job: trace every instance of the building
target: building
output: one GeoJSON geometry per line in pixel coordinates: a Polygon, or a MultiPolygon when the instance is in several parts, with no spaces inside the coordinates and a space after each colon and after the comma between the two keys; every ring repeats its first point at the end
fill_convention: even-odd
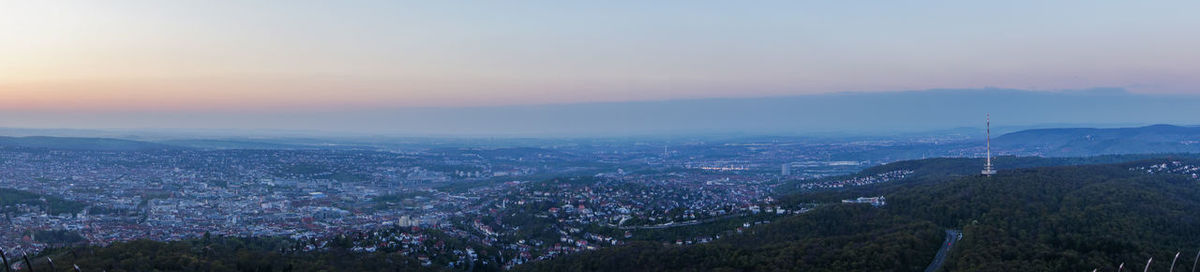
{"type": "Polygon", "coordinates": [[[990,145],[990,113],[987,118],[987,144],[986,163],[984,168],[981,172],[982,175],[988,176],[995,175],[997,171],[993,167],[991,159],[992,159],[990,145]]]}
{"type": "Polygon", "coordinates": [[[882,195],[877,197],[860,197],[856,199],[851,199],[843,200],[842,203],[861,204],[870,204],[873,206],[877,207],[886,205],[886,200],[882,195]]]}

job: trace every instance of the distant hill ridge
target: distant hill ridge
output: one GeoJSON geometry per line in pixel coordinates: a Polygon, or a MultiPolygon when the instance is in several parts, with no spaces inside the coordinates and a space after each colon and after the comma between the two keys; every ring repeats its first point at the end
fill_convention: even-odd
{"type": "Polygon", "coordinates": [[[108,138],[53,137],[45,136],[14,137],[10,137],[0,136],[0,146],[14,147],[68,150],[116,151],[140,151],[173,148],[172,146],[155,143],[139,141],[108,138]]]}
{"type": "Polygon", "coordinates": [[[1200,152],[1200,127],[1165,125],[1161,124],[1134,128],[1061,128],[1028,130],[1011,133],[995,138],[993,142],[997,148],[1013,151],[1033,152],[1051,156],[1085,156],[1109,154],[1152,153],[1191,153],[1200,152]]]}
{"type": "Polygon", "coordinates": [[[0,136],[0,147],[9,147],[43,149],[83,151],[144,151],[174,149],[242,149],[265,150],[287,150],[328,148],[332,149],[343,148],[353,148],[358,146],[318,146],[314,145],[281,143],[266,141],[258,141],[235,139],[184,139],[178,140],[144,141],[110,138],[82,137],[30,136],[18,137],[0,136]]]}
{"type": "MultiPolygon", "coordinates": [[[[1200,153],[1200,127],[1167,125],[1161,124],[1141,127],[1121,128],[1057,128],[1025,130],[1006,134],[993,139],[994,148],[1004,154],[1036,155],[1058,157],[1067,157],[1124,154],[1200,153]]],[[[141,151],[179,148],[206,149],[341,149],[368,148],[372,143],[336,145],[323,141],[293,141],[282,139],[183,139],[152,141],[145,141],[109,138],[36,136],[18,137],[0,136],[0,147],[12,147],[66,150],[117,151],[141,151]]],[[[970,148],[980,146],[973,142],[946,143],[941,147],[970,148]]],[[[522,149],[509,149],[504,152],[520,151],[522,149]]],[[[487,152],[475,149],[472,153],[487,152]]]]}

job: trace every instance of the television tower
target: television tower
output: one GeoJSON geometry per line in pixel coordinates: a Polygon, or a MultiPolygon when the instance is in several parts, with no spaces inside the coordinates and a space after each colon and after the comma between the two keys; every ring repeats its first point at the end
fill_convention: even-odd
{"type": "Polygon", "coordinates": [[[992,155],[991,157],[990,140],[990,114],[988,114],[987,119],[987,155],[985,167],[981,172],[982,175],[989,176],[996,174],[997,171],[994,168],[991,161],[992,155]]]}

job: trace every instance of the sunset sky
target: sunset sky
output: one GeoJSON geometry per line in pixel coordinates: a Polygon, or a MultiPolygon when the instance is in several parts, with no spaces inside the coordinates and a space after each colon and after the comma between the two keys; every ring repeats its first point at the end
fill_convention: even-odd
{"type": "Polygon", "coordinates": [[[1196,15],[1200,1],[922,1],[783,1],[779,2],[699,1],[482,1],[18,1],[0,0],[0,112],[260,112],[412,107],[464,107],[728,97],[764,97],[852,91],[880,91],[992,87],[1043,90],[1118,87],[1137,93],[1185,94],[1200,90],[1200,21],[1196,15]]]}

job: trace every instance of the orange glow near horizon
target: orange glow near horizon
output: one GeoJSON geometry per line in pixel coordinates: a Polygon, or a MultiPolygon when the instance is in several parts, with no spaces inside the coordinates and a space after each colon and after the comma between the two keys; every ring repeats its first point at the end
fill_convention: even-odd
{"type": "Polygon", "coordinates": [[[826,3],[764,9],[761,5],[698,3],[682,12],[675,5],[597,6],[578,4],[442,4],[415,5],[381,2],[268,1],[249,3],[196,1],[116,1],[5,1],[0,8],[0,110],[49,111],[244,111],[348,109],[402,107],[458,107],[796,95],[852,91],[876,91],[991,87],[1042,90],[1118,87],[1148,93],[1192,93],[1199,87],[1200,36],[1186,34],[1200,27],[1190,11],[1195,9],[1100,3],[1081,6],[1063,3],[937,4],[937,10],[884,3],[868,6],[826,3]],[[1062,14],[1076,15],[1065,23],[1062,14]]]}

